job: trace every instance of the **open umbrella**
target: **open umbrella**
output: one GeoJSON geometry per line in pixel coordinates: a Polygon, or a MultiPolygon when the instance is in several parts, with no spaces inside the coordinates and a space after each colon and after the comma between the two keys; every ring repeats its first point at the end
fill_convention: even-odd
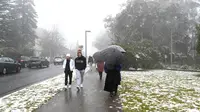
{"type": "Polygon", "coordinates": [[[93,59],[94,57],[95,62],[99,62],[104,60],[103,57],[102,55],[101,57],[101,53],[99,51],[93,54],[93,59]]]}
{"type": "MultiPolygon", "coordinates": [[[[118,65],[122,63],[123,57],[123,53],[115,47],[109,47],[105,49],[100,52],[100,56],[102,56],[105,62],[108,69],[114,69],[116,65],[118,65]]],[[[125,51],[124,49],[123,52],[125,51]]]]}
{"type": "Polygon", "coordinates": [[[111,45],[107,48],[111,48],[116,49],[123,53],[127,52],[120,46],[116,45],[111,45]]]}

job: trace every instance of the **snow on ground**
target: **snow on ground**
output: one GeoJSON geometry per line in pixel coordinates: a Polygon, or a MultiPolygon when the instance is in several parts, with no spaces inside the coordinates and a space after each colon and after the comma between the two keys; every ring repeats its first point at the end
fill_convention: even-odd
{"type": "MultiPolygon", "coordinates": [[[[62,74],[55,77],[44,81],[30,86],[23,89],[10,94],[0,98],[0,112],[30,112],[38,108],[43,104],[47,103],[47,101],[48,101],[59,92],[63,90],[64,88],[64,74],[62,74]]],[[[75,80],[76,76],[75,70],[74,69],[73,76],[73,81],[75,80]]],[[[85,73],[88,73],[90,69],[89,66],[88,66],[85,71],[85,73]]]]}
{"type": "Polygon", "coordinates": [[[122,72],[122,83],[120,87],[120,96],[123,107],[124,112],[151,112],[149,111],[158,112],[199,112],[200,110],[200,73],[188,72],[173,71],[165,70],[153,70],[155,71],[131,72],[122,72]]]}
{"type": "Polygon", "coordinates": [[[0,99],[0,112],[10,112],[15,111],[24,112],[28,112],[32,111],[48,101],[51,97],[55,96],[58,92],[63,90],[64,84],[64,74],[63,74],[47,80],[40,83],[35,84],[18,91],[15,92],[1,98],[0,99]]]}

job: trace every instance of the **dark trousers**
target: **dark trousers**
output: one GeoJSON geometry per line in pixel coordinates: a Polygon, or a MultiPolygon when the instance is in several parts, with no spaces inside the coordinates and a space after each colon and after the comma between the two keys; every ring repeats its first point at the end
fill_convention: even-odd
{"type": "Polygon", "coordinates": [[[99,73],[100,81],[102,78],[102,74],[104,73],[99,71],[99,73]]]}
{"type": "Polygon", "coordinates": [[[114,90],[115,93],[119,92],[118,91],[118,84],[116,84],[114,90]]]}
{"type": "Polygon", "coordinates": [[[68,85],[68,76],[69,78],[69,82],[70,86],[72,83],[72,71],[69,71],[65,72],[65,85],[68,85]]]}

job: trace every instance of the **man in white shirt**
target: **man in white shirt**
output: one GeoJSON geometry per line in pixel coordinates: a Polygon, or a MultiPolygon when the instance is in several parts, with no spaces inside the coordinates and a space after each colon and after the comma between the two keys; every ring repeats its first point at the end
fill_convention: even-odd
{"type": "Polygon", "coordinates": [[[65,76],[65,88],[69,88],[67,87],[71,88],[72,80],[72,74],[75,67],[74,62],[73,58],[72,60],[69,53],[68,55],[67,53],[66,57],[65,61],[64,59],[63,65],[65,76]],[[68,83],[68,76],[69,78],[69,86],[68,83]]]}

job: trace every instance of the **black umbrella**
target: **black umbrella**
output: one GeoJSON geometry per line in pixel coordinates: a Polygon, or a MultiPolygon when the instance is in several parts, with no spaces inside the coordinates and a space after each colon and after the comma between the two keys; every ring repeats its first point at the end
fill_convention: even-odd
{"type": "MultiPolygon", "coordinates": [[[[114,69],[115,66],[121,64],[122,62],[123,57],[123,53],[122,52],[115,47],[109,47],[105,49],[100,52],[100,55],[103,56],[105,62],[108,69],[114,69]]],[[[122,51],[124,52],[126,50],[122,51]]]]}
{"type": "Polygon", "coordinates": [[[120,46],[116,45],[111,45],[107,48],[111,48],[116,49],[123,53],[127,52],[120,46]]]}
{"type": "Polygon", "coordinates": [[[104,60],[103,57],[103,55],[102,57],[100,52],[97,52],[93,54],[93,59],[94,57],[95,62],[99,62],[104,60]]]}

